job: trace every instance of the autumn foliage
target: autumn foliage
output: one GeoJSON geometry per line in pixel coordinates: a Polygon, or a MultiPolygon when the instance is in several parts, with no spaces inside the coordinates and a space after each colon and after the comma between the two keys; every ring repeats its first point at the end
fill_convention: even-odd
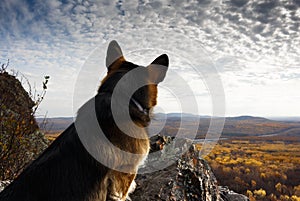
{"type": "Polygon", "coordinates": [[[226,186],[235,191],[247,195],[251,201],[259,200],[262,201],[272,200],[293,201],[300,201],[300,153],[299,155],[300,145],[299,140],[296,140],[287,142],[285,141],[267,140],[263,138],[250,140],[225,140],[220,142],[206,158],[210,164],[220,184],[226,186]]]}

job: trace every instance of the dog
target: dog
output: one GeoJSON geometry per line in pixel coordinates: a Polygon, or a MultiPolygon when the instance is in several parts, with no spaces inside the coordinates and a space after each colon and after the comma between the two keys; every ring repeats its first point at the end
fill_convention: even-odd
{"type": "Polygon", "coordinates": [[[145,159],[149,151],[150,147],[147,131],[147,127],[150,122],[152,110],[157,102],[157,85],[165,78],[169,62],[168,56],[164,53],[158,57],[147,67],[141,67],[125,60],[119,44],[115,41],[111,41],[108,47],[106,59],[107,74],[102,81],[96,96],[80,108],[75,121],[35,160],[8,186],[0,194],[0,201],[100,201],[113,200],[123,201],[127,199],[129,193],[134,187],[134,180],[139,166],[145,159]],[[91,125],[95,121],[98,125],[91,125]]]}

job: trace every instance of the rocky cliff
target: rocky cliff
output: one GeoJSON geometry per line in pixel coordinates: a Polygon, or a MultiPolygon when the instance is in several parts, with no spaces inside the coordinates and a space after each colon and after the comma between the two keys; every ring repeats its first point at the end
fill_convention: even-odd
{"type": "Polygon", "coordinates": [[[156,136],[152,137],[151,144],[152,150],[148,159],[138,172],[142,173],[138,175],[136,179],[137,187],[133,194],[130,196],[133,201],[201,201],[245,201],[250,200],[245,196],[234,192],[225,187],[218,186],[217,180],[210,167],[205,160],[200,157],[200,154],[191,141],[186,139],[177,139],[173,140],[169,137],[160,137],[156,136]],[[169,141],[167,145],[162,149],[162,145],[166,143],[166,141],[169,141]],[[151,157],[151,153],[155,153],[155,157],[151,157]],[[187,151],[181,156],[179,156],[183,151],[187,151]]]}
{"type": "Polygon", "coordinates": [[[0,71],[0,180],[13,179],[19,174],[28,163],[32,160],[43,150],[49,145],[43,134],[39,130],[37,123],[35,120],[32,108],[35,106],[35,102],[31,98],[18,79],[13,75],[11,75],[4,70],[0,71]]]}

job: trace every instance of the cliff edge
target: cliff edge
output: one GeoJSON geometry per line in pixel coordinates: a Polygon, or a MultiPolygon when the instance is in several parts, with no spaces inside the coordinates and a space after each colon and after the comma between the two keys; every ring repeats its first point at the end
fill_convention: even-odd
{"type": "Polygon", "coordinates": [[[136,177],[137,188],[129,197],[134,201],[186,201],[250,201],[246,196],[234,192],[225,187],[219,186],[216,178],[207,162],[200,157],[200,151],[196,149],[192,141],[187,139],[176,139],[174,140],[170,137],[155,136],[151,138],[151,145],[152,149],[150,155],[145,163],[139,170],[140,174],[136,177]],[[162,142],[167,142],[168,144],[160,151],[162,142]],[[180,154],[184,151],[187,151],[182,155],[180,154]]]}

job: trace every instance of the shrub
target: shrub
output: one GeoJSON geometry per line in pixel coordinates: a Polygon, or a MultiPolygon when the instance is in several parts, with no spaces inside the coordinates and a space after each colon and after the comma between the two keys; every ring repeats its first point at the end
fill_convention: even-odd
{"type": "MultiPolygon", "coordinates": [[[[0,73],[0,95],[1,93],[0,102],[0,180],[13,180],[25,167],[32,160],[48,146],[48,142],[44,136],[39,130],[37,123],[34,118],[34,114],[38,106],[44,97],[46,89],[44,87],[42,94],[36,101],[32,100],[30,93],[26,92],[21,83],[15,76],[6,72],[7,64],[5,68],[3,64],[0,73]]],[[[48,82],[49,77],[43,82],[48,82]]]]}

